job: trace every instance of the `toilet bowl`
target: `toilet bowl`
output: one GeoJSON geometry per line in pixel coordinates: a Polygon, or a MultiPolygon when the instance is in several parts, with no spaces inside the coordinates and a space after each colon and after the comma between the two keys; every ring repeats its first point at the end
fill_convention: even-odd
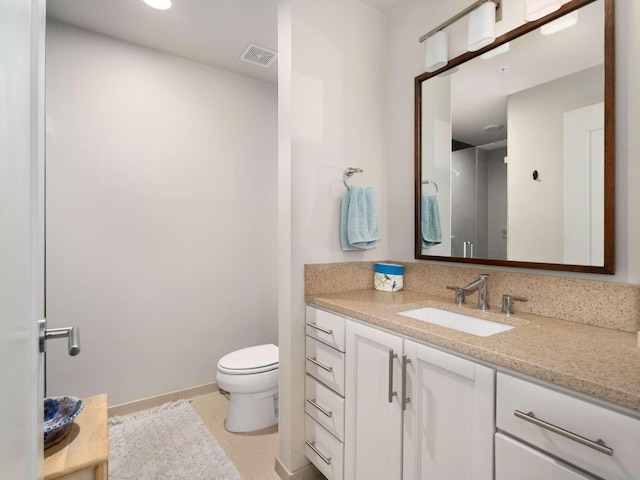
{"type": "Polygon", "coordinates": [[[230,353],[222,357],[217,365],[217,382],[220,389],[230,393],[229,409],[225,427],[229,432],[247,432],[266,428],[277,424],[278,378],[279,367],[278,346],[271,344],[266,344],[242,349],[230,353]]]}

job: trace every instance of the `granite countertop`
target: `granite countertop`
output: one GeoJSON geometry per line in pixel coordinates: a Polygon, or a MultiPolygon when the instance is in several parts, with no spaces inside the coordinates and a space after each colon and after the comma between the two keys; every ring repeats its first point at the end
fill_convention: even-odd
{"type": "Polygon", "coordinates": [[[405,290],[391,293],[367,289],[355,291],[310,295],[305,298],[307,303],[453,351],[470,357],[588,395],[640,413],[640,353],[636,334],[519,312],[509,316],[500,313],[500,307],[484,312],[475,309],[475,303],[457,307],[450,299],[405,290]],[[517,326],[513,329],[487,337],[481,337],[402,316],[398,312],[423,307],[432,307],[517,326]]]}

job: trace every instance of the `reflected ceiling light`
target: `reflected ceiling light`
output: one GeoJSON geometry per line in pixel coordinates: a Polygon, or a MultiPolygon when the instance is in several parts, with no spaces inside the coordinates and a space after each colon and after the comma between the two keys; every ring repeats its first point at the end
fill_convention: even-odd
{"type": "Polygon", "coordinates": [[[578,20],[578,11],[576,10],[542,26],[540,29],[541,34],[546,35],[550,35],[571,27],[577,24],[578,20]]]}
{"type": "Polygon", "coordinates": [[[504,129],[504,125],[500,124],[490,124],[483,126],[482,129],[485,132],[490,133],[497,132],[503,129],[504,129]]]}
{"type": "Polygon", "coordinates": [[[469,13],[467,20],[467,47],[468,51],[476,51],[495,41],[495,18],[496,4],[491,1],[487,1],[477,8],[469,13]]]}
{"type": "Polygon", "coordinates": [[[485,59],[489,59],[497,56],[504,53],[508,52],[510,47],[510,43],[508,42],[506,43],[501,45],[481,55],[480,54],[480,58],[485,59]]]}
{"type": "Polygon", "coordinates": [[[562,5],[563,1],[559,0],[525,0],[525,21],[532,21],[537,20],[559,9],[562,5]]]}
{"type": "Polygon", "coordinates": [[[433,72],[447,65],[448,61],[448,40],[447,33],[441,29],[433,35],[427,38],[425,42],[425,70],[428,72],[433,72]]]}
{"type": "Polygon", "coordinates": [[[143,0],[145,3],[153,8],[160,10],[166,10],[172,7],[172,1],[170,0],[143,0]]]}
{"type": "Polygon", "coordinates": [[[437,77],[442,78],[450,76],[459,71],[459,67],[454,67],[438,74],[437,77]]]}

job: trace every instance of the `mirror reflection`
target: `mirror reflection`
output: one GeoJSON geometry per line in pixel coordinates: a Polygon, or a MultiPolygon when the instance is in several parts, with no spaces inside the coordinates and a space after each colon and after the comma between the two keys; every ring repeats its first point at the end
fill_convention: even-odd
{"type": "Polygon", "coordinates": [[[605,263],[605,40],[604,0],[599,0],[588,4],[488,52],[422,81],[420,89],[420,148],[416,171],[421,187],[417,222],[420,248],[416,253],[417,258],[445,257],[496,261],[603,267],[605,263]],[[439,218],[434,217],[434,202],[439,218]]]}

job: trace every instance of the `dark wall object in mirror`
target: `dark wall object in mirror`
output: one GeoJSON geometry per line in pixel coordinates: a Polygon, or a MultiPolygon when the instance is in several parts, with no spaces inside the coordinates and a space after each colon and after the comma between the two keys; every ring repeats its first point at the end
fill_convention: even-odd
{"type": "Polygon", "coordinates": [[[415,78],[415,259],[577,272],[614,274],[615,122],[615,94],[614,0],[572,0],[553,13],[539,20],[527,23],[498,38],[488,47],[456,57],[439,70],[415,78]],[[425,178],[440,185],[439,201],[441,243],[427,247],[421,236],[429,215],[422,211],[423,197],[434,195],[424,184],[425,178]],[[569,29],[549,35],[550,25],[576,15],[579,22],[569,29]]]}

